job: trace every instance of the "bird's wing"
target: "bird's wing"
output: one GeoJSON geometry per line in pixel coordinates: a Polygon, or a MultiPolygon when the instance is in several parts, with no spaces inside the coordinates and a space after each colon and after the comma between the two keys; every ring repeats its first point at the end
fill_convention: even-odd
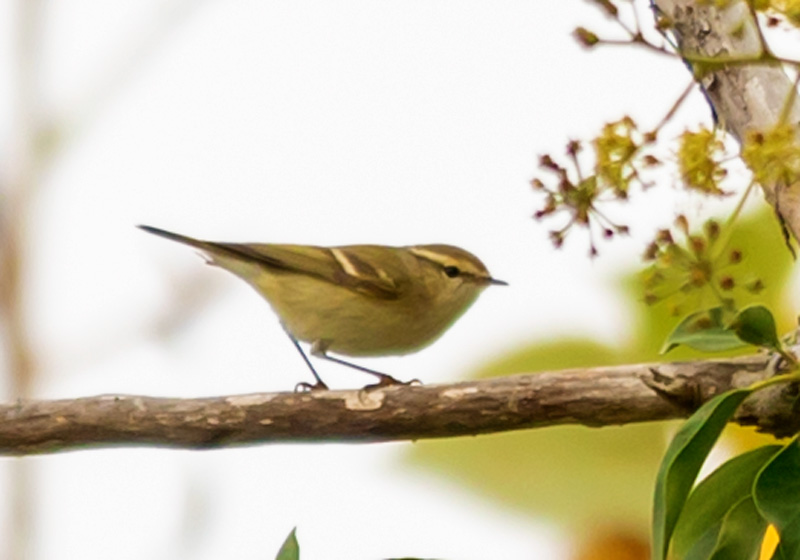
{"type": "MultiPolygon", "coordinates": [[[[353,247],[336,247],[330,248],[310,246],[275,244],[246,244],[205,242],[209,245],[228,254],[234,254],[240,257],[276,270],[306,274],[363,294],[382,299],[395,299],[399,297],[403,286],[399,283],[386,271],[368,262],[358,254],[369,254],[382,251],[395,251],[394,249],[375,246],[359,246],[360,251],[352,251],[353,247]]],[[[395,259],[393,254],[388,258],[395,259]]]]}
{"type": "Polygon", "coordinates": [[[140,225],[141,230],[197,248],[211,257],[213,261],[225,268],[225,261],[241,260],[254,263],[273,270],[306,274],[363,294],[382,299],[397,299],[408,284],[387,271],[369,262],[381,262],[396,269],[403,266],[397,248],[370,245],[348,246],[328,248],[302,245],[234,243],[204,241],[150,226],[140,225]]]}

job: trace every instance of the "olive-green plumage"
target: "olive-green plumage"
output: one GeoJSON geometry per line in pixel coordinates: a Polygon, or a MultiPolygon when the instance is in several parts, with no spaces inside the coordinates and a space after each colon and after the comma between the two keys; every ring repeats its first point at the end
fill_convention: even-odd
{"type": "Polygon", "coordinates": [[[328,351],[351,356],[380,356],[414,352],[433,342],[457,319],[462,315],[488,284],[505,284],[492,278],[479,258],[464,250],[450,245],[427,245],[403,247],[364,245],[330,247],[278,244],[251,244],[202,241],[148,226],[138,226],[146,231],[197,248],[208,256],[210,263],[229,271],[246,281],[268,301],[291,336],[310,343],[320,352],[328,351]]]}

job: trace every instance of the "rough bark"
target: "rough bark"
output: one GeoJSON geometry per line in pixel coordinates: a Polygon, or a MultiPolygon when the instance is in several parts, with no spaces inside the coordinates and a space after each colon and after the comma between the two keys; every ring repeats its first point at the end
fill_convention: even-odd
{"type": "MultiPolygon", "coordinates": [[[[701,81],[721,125],[741,143],[750,131],[765,131],[777,124],[788,105],[787,121],[797,128],[800,121],[800,100],[795,86],[781,66],[759,60],[749,64],[729,64],[721,70],[705,74],[701,81]]],[[[711,1],[702,5],[696,0],[655,0],[655,5],[672,22],[674,35],[681,52],[688,56],[719,57],[734,59],[757,58],[763,50],[762,38],[750,9],[745,1],[732,2],[727,9],[716,9],[711,1]]],[[[761,184],[766,198],[796,240],[800,242],[800,180],[789,183],[761,184]]]]}
{"type": "MultiPolygon", "coordinates": [[[[743,387],[773,374],[766,354],[723,360],[660,364],[647,364],[526,374],[443,385],[399,386],[351,391],[322,391],[310,393],[272,393],[189,399],[120,395],[107,395],[70,400],[26,401],[0,406],[0,454],[21,455],[100,447],[140,445],[195,449],[209,449],[238,445],[289,442],[368,442],[461,436],[565,424],[601,426],[685,417],[704,401],[731,388],[743,387]]],[[[796,430],[793,387],[776,385],[775,390],[758,392],[745,402],[736,421],[756,425],[767,431],[784,435],[796,430]]]]}

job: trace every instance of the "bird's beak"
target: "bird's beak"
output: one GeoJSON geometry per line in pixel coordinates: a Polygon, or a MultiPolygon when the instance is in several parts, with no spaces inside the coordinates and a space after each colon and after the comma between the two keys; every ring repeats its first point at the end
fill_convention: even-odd
{"type": "Polygon", "coordinates": [[[491,278],[487,278],[487,283],[491,285],[504,286],[508,286],[508,283],[504,281],[497,279],[491,278]]]}

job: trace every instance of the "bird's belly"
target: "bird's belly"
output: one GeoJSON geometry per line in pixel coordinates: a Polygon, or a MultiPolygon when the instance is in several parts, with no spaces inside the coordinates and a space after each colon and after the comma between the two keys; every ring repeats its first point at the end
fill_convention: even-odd
{"type": "Polygon", "coordinates": [[[426,346],[436,338],[439,333],[433,333],[414,315],[395,309],[385,301],[372,302],[359,301],[332,307],[322,305],[307,309],[302,319],[286,326],[298,339],[312,343],[320,340],[330,352],[351,356],[374,356],[407,354],[418,350],[426,346]]]}
{"type": "Polygon", "coordinates": [[[405,354],[419,350],[436,339],[447,326],[424,321],[415,308],[421,307],[400,299],[384,299],[363,294],[326,283],[320,287],[320,280],[298,276],[291,282],[273,282],[265,278],[255,287],[268,301],[286,329],[297,339],[311,343],[319,341],[331,352],[351,356],[373,356],[405,354]]]}

